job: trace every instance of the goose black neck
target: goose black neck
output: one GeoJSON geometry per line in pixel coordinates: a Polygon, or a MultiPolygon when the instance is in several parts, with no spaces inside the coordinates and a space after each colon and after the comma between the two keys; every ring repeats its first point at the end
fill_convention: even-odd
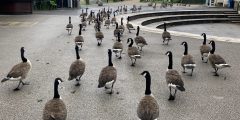
{"type": "Polygon", "coordinates": [[[138,26],[136,36],[139,36],[139,28],[138,26]]]}
{"type": "Polygon", "coordinates": [[[128,47],[132,47],[133,43],[133,40],[131,38],[130,43],[128,46],[128,47]]]}
{"type": "Polygon", "coordinates": [[[76,53],[76,59],[80,59],[79,51],[77,45],[75,49],[76,53]]]}
{"type": "Polygon", "coordinates": [[[121,19],[121,25],[123,25],[123,19],[121,19]]]}
{"type": "Polygon", "coordinates": [[[187,55],[188,53],[188,46],[186,42],[184,45],[185,48],[184,55],[187,55]]]}
{"type": "Polygon", "coordinates": [[[71,17],[69,17],[69,23],[71,23],[71,17]]]}
{"type": "Polygon", "coordinates": [[[100,33],[100,22],[98,22],[98,30],[100,33]]]}
{"type": "Polygon", "coordinates": [[[203,34],[204,39],[203,44],[204,45],[206,45],[206,34],[203,34]]]}
{"type": "Polygon", "coordinates": [[[145,77],[146,79],[146,84],[145,95],[150,95],[151,93],[151,77],[149,73],[147,73],[145,77]]]}
{"type": "Polygon", "coordinates": [[[22,62],[27,62],[27,60],[24,56],[24,50],[21,50],[21,56],[22,62]]]}
{"type": "Polygon", "coordinates": [[[118,29],[118,24],[116,22],[116,29],[118,29]]]}
{"type": "Polygon", "coordinates": [[[54,86],[54,98],[60,98],[60,96],[58,90],[58,85],[59,85],[58,81],[55,81],[54,86]]]}
{"type": "Polygon", "coordinates": [[[111,51],[109,51],[108,56],[109,57],[109,61],[107,62],[109,62],[108,66],[113,66],[112,59],[112,55],[111,51]]]}
{"type": "Polygon", "coordinates": [[[121,40],[120,37],[120,33],[118,33],[118,42],[122,41],[121,40]]]}
{"type": "Polygon", "coordinates": [[[164,22],[164,31],[166,31],[166,24],[164,22]]]}
{"type": "Polygon", "coordinates": [[[80,24],[79,35],[81,35],[82,28],[82,24],[81,26],[80,24]]]}
{"type": "Polygon", "coordinates": [[[215,50],[215,42],[210,43],[212,44],[212,48],[210,52],[212,54],[214,54],[215,50]]]}
{"type": "Polygon", "coordinates": [[[172,54],[169,54],[169,64],[168,69],[172,69],[173,65],[173,61],[172,54]]]}

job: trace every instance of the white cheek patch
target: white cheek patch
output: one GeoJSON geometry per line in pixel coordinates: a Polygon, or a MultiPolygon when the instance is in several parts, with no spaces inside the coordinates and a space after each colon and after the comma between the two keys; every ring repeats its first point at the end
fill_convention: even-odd
{"type": "Polygon", "coordinates": [[[57,81],[60,83],[63,81],[59,80],[57,81]]]}

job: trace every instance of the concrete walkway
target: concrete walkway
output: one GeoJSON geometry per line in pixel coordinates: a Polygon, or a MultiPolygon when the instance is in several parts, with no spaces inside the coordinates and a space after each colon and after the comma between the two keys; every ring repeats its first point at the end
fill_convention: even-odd
{"type": "MultiPolygon", "coordinates": [[[[78,34],[78,26],[80,22],[78,10],[63,10],[59,11],[52,11],[30,15],[8,16],[0,16],[0,74],[0,78],[5,77],[14,64],[21,62],[19,48],[24,46],[26,50],[25,55],[32,63],[33,67],[28,76],[24,81],[29,81],[30,85],[23,87],[20,91],[14,92],[13,89],[17,86],[17,82],[6,82],[0,84],[0,120],[41,120],[44,106],[47,101],[53,98],[53,82],[56,77],[61,77],[64,81],[59,88],[59,92],[67,107],[68,113],[67,120],[137,120],[137,106],[139,101],[144,95],[146,82],[144,77],[139,75],[143,70],[149,70],[152,76],[152,81],[151,90],[159,105],[160,109],[160,114],[158,120],[239,120],[240,107],[239,100],[240,91],[239,56],[240,47],[238,43],[224,42],[216,41],[216,53],[224,57],[232,67],[228,69],[219,70],[220,77],[213,76],[212,67],[208,64],[202,63],[200,58],[199,47],[202,43],[202,40],[186,37],[181,35],[175,36],[168,46],[162,45],[161,33],[153,32],[141,28],[140,35],[146,38],[148,45],[143,48],[142,59],[138,60],[135,67],[131,67],[130,59],[127,54],[127,39],[130,37],[134,38],[136,32],[130,33],[125,32],[123,36],[124,53],[121,60],[113,56],[113,63],[118,72],[117,81],[114,88],[114,94],[110,95],[106,94],[107,90],[97,88],[99,75],[102,68],[108,64],[107,49],[111,48],[115,41],[113,34],[115,26],[111,26],[110,29],[102,28],[105,37],[103,41],[102,46],[98,47],[95,35],[94,25],[87,26],[86,31],[82,31],[85,41],[82,51],[80,51],[80,56],[86,63],[86,70],[82,78],[80,87],[74,87],[75,81],[67,81],[70,64],[75,60],[74,39],[78,34]],[[178,92],[175,101],[171,102],[167,100],[169,96],[169,90],[166,84],[165,78],[165,74],[168,64],[168,57],[164,54],[169,50],[173,51],[173,68],[179,71],[185,84],[186,92],[178,92]],[[180,45],[183,40],[189,43],[189,53],[193,55],[197,65],[192,77],[185,74],[181,73],[182,68],[180,63],[184,48],[180,45]],[[74,27],[72,35],[68,35],[64,27],[68,24],[68,16],[72,16],[72,22],[74,27]]],[[[90,8],[94,10],[99,8],[90,8]]]]}

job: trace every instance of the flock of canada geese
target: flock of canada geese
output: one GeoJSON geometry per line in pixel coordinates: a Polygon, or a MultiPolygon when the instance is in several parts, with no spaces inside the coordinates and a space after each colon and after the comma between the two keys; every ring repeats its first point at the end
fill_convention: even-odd
{"type": "MultiPolygon", "coordinates": [[[[98,88],[104,87],[109,90],[107,93],[112,95],[114,84],[117,79],[117,70],[114,66],[112,62],[112,53],[114,53],[119,59],[123,59],[121,55],[123,50],[123,46],[121,37],[125,31],[125,27],[123,23],[123,18],[121,18],[121,22],[119,26],[115,16],[115,14],[119,14],[119,9],[113,12],[108,9],[106,12],[104,8],[95,15],[92,10],[89,15],[86,8],[86,12],[82,12],[80,16],[81,18],[81,24],[79,24],[79,35],[74,38],[75,44],[76,59],[70,66],[69,72],[69,76],[68,80],[76,80],[76,86],[79,86],[81,78],[85,71],[86,66],[84,60],[80,57],[79,53],[82,48],[83,50],[84,41],[84,37],[82,34],[82,30],[84,31],[87,27],[94,23],[96,41],[98,46],[102,46],[100,45],[103,44],[104,35],[101,31],[103,24],[108,30],[110,25],[115,26],[115,29],[112,34],[116,37],[116,41],[113,45],[112,49],[108,49],[108,65],[101,70],[98,81],[98,88]],[[110,15],[113,13],[113,16],[110,21],[110,15]]],[[[146,85],[145,96],[141,99],[137,108],[137,114],[140,120],[153,120],[158,118],[159,114],[159,105],[154,97],[151,92],[151,76],[148,71],[144,71],[140,74],[146,78],[146,85]]],[[[67,110],[65,105],[58,92],[58,85],[64,81],[60,78],[56,78],[54,82],[54,97],[46,103],[43,112],[43,120],[66,120],[67,116],[67,110]]],[[[206,33],[202,33],[203,38],[203,43],[200,47],[200,54],[203,62],[205,63],[209,62],[212,67],[215,71],[215,76],[218,76],[218,70],[222,68],[230,67],[220,55],[214,54],[215,50],[215,43],[213,40],[208,43],[212,46],[207,45],[206,33]]],[[[21,85],[22,86],[30,84],[23,81],[27,76],[32,67],[31,62],[24,56],[25,50],[23,46],[20,50],[22,62],[13,66],[9,73],[7,75],[1,82],[12,81],[18,81],[18,86],[13,90],[19,90],[21,85]]],[[[165,76],[168,87],[170,92],[169,99],[170,101],[175,100],[175,96],[177,91],[185,91],[184,83],[178,71],[173,68],[173,56],[171,51],[167,51],[166,54],[169,58],[169,62],[168,69],[165,76]],[[174,90],[172,94],[172,89],[174,90]]],[[[135,66],[137,59],[141,59],[141,54],[144,46],[148,45],[146,39],[142,36],[139,35],[140,26],[137,26],[136,38],[128,38],[127,41],[128,44],[127,53],[132,63],[131,66],[135,66]],[[134,41],[137,47],[133,46],[134,41]]],[[[184,69],[190,69],[191,71],[190,75],[192,75],[194,70],[196,66],[193,56],[188,53],[188,43],[184,41],[181,43],[185,48],[181,61],[181,65],[183,69],[183,74],[187,71],[184,69]]],[[[166,25],[164,22],[164,31],[162,34],[163,44],[167,46],[172,39],[170,33],[166,30],[166,25]]],[[[69,35],[71,35],[73,29],[73,25],[71,23],[71,17],[69,17],[69,22],[66,27],[69,35]]],[[[126,27],[129,33],[135,29],[132,24],[129,23],[129,18],[128,16],[126,27]]]]}

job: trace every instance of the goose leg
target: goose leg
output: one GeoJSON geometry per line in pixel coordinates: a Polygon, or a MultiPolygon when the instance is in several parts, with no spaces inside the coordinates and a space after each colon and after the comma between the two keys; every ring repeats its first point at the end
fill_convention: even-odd
{"type": "Polygon", "coordinates": [[[186,73],[185,68],[184,66],[183,69],[183,73],[186,73]]]}
{"type": "Polygon", "coordinates": [[[169,87],[170,93],[169,99],[167,100],[174,100],[174,96],[172,96],[171,89],[171,87],[169,87]]]}
{"type": "Polygon", "coordinates": [[[218,68],[215,68],[215,75],[213,76],[219,76],[218,72],[217,74],[218,68]]]}
{"type": "Polygon", "coordinates": [[[17,88],[14,89],[14,91],[16,91],[20,90],[19,87],[21,83],[21,80],[20,80],[18,85],[17,88]]]}
{"type": "Polygon", "coordinates": [[[175,96],[176,96],[177,89],[176,88],[173,96],[173,100],[175,100],[175,96]]]}
{"type": "Polygon", "coordinates": [[[21,80],[19,81],[23,84],[21,85],[30,85],[30,83],[28,82],[24,82],[21,80]]]}
{"type": "Polygon", "coordinates": [[[111,91],[108,93],[111,94],[113,93],[113,88],[114,84],[116,81],[115,79],[113,83],[112,82],[111,91]]]}
{"type": "Polygon", "coordinates": [[[122,52],[119,53],[120,55],[118,59],[119,59],[123,58],[121,56],[122,52]]]}
{"type": "Polygon", "coordinates": [[[192,76],[193,70],[195,69],[192,69],[190,76],[192,76]]]}
{"type": "Polygon", "coordinates": [[[76,82],[75,86],[80,86],[80,81],[82,76],[83,75],[79,76],[78,80],[77,78],[76,80],[77,84],[76,82]]]}

